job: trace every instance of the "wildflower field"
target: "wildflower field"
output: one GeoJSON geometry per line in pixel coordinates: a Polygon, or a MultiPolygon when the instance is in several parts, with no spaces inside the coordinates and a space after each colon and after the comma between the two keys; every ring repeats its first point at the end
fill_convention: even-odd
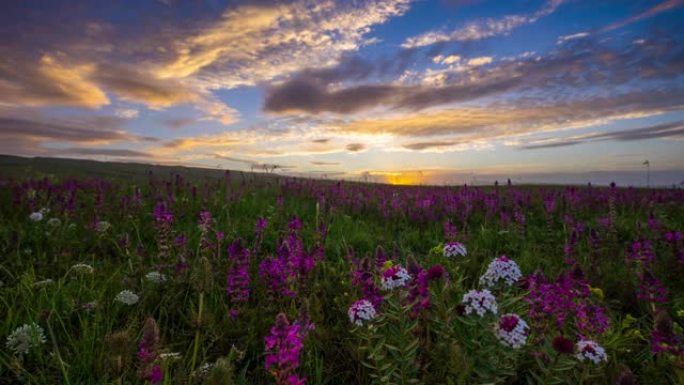
{"type": "Polygon", "coordinates": [[[166,169],[128,175],[0,172],[0,337],[0,384],[604,384],[676,384],[684,382],[684,190],[584,186],[570,187],[539,187],[502,184],[480,187],[397,186],[300,179],[233,172],[216,172],[199,177],[185,169],[166,169]]]}

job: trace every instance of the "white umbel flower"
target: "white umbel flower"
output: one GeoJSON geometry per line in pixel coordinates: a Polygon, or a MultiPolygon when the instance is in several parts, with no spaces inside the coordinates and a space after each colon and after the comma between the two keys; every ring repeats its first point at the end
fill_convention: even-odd
{"type": "Polygon", "coordinates": [[[43,220],[43,213],[39,211],[38,212],[34,212],[29,215],[29,219],[32,221],[37,222],[39,222],[43,220]]]}
{"type": "Polygon", "coordinates": [[[497,282],[502,281],[509,286],[518,281],[522,276],[519,266],[512,260],[505,256],[498,257],[490,263],[487,270],[480,278],[480,283],[488,287],[494,286],[497,282]]]}
{"type": "Polygon", "coordinates": [[[48,219],[47,224],[49,226],[54,228],[55,227],[59,227],[61,224],[62,223],[60,219],[55,217],[48,219]]]}
{"type": "Polygon", "coordinates": [[[443,255],[446,257],[453,258],[451,257],[466,256],[467,252],[465,245],[459,242],[449,242],[443,246],[443,255]]]}
{"type": "Polygon", "coordinates": [[[574,356],[580,361],[589,360],[598,365],[602,362],[607,362],[607,355],[604,348],[594,341],[590,340],[582,340],[576,343],[576,348],[577,352],[574,356]]]}
{"type": "Polygon", "coordinates": [[[388,268],[382,272],[381,281],[382,288],[385,290],[390,290],[401,287],[405,286],[411,278],[411,277],[407,270],[400,265],[396,265],[388,268]]]}
{"type": "Polygon", "coordinates": [[[83,274],[93,274],[94,272],[94,268],[90,265],[82,263],[78,263],[74,265],[70,268],[76,273],[83,274]]]}
{"type": "Polygon", "coordinates": [[[156,271],[153,271],[146,274],[145,277],[149,282],[156,283],[162,283],[166,281],[167,279],[166,275],[165,275],[160,272],[156,271]]]}
{"type": "Polygon", "coordinates": [[[7,338],[6,343],[6,347],[10,350],[19,355],[27,354],[31,348],[35,348],[46,342],[46,338],[43,329],[35,323],[29,324],[31,325],[25,324],[14,330],[7,338]]]}
{"type": "Polygon", "coordinates": [[[362,326],[365,321],[369,321],[376,317],[376,311],[374,306],[369,300],[361,299],[352,304],[348,310],[348,314],[350,321],[354,324],[358,326],[362,326]]]}
{"type": "Polygon", "coordinates": [[[139,296],[133,292],[129,290],[124,290],[122,291],[116,295],[115,300],[124,304],[128,305],[132,305],[136,304],[139,300],[139,296]]]}
{"type": "Polygon", "coordinates": [[[474,312],[479,316],[483,317],[487,311],[496,314],[498,310],[496,299],[489,290],[486,289],[481,291],[475,290],[471,290],[463,296],[463,305],[465,305],[465,313],[469,315],[474,312]]]}
{"type": "Polygon", "coordinates": [[[522,347],[526,342],[529,327],[527,323],[516,314],[510,313],[508,314],[502,315],[496,326],[495,331],[496,336],[502,344],[509,346],[515,349],[522,347]]]}

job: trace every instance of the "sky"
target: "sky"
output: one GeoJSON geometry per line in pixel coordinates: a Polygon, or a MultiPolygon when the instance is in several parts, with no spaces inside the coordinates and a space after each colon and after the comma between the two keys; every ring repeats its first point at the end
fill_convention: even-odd
{"type": "Polygon", "coordinates": [[[241,1],[197,0],[81,1],[29,0],[3,3],[0,26],[0,153],[25,156],[46,156],[264,171],[328,179],[339,178],[405,184],[488,183],[506,178],[527,183],[618,183],[636,185],[650,184],[669,185],[684,181],[684,0],[467,0],[241,1]]]}

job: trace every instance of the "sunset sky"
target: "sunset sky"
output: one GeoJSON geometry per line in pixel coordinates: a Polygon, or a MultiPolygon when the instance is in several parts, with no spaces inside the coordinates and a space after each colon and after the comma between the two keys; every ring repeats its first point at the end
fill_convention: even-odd
{"type": "Polygon", "coordinates": [[[265,165],[279,165],[281,173],[332,178],[369,179],[394,183],[473,183],[508,177],[524,182],[606,183],[613,179],[626,184],[644,184],[645,160],[649,159],[653,182],[663,184],[681,183],[684,175],[684,0],[646,1],[533,0],[345,1],[223,1],[215,0],[61,1],[4,1],[0,15],[0,154],[117,160],[248,170],[265,165]]]}

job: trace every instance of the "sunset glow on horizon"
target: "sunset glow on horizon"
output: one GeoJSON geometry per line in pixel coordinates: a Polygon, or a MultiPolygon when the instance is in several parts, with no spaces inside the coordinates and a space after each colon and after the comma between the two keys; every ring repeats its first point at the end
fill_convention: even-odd
{"type": "Polygon", "coordinates": [[[522,183],[611,183],[643,185],[646,159],[653,184],[670,185],[684,181],[684,0],[625,1],[545,0],[499,1],[495,0],[231,1],[201,1],[150,0],[130,2],[31,0],[6,4],[0,17],[0,154],[60,157],[220,168],[245,171],[270,170],[283,174],[318,178],[363,180],[396,184],[475,184],[510,179],[522,183]]]}

